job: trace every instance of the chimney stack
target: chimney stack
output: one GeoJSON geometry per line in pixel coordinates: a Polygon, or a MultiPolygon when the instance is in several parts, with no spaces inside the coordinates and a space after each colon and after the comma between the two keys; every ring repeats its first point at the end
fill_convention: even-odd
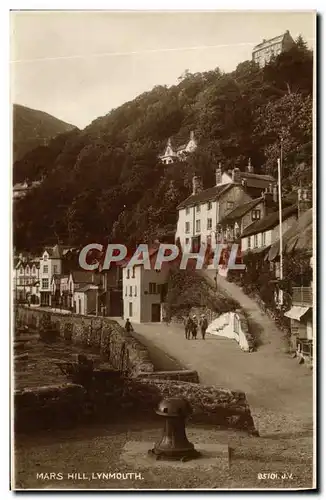
{"type": "Polygon", "coordinates": [[[216,186],[221,184],[222,182],[222,172],[221,163],[219,163],[218,167],[215,172],[216,180],[216,186]]]}
{"type": "Polygon", "coordinates": [[[251,164],[251,158],[249,158],[247,168],[247,172],[250,173],[254,173],[254,168],[251,164]]]}
{"type": "Polygon", "coordinates": [[[192,180],[193,190],[192,195],[195,195],[202,191],[202,181],[200,177],[196,176],[194,176],[192,180]]]}
{"type": "Polygon", "coordinates": [[[232,171],[232,181],[235,183],[240,183],[241,181],[241,173],[239,168],[234,168],[232,171]]]}
{"type": "Polygon", "coordinates": [[[190,134],[190,141],[194,141],[194,137],[195,139],[194,135],[194,131],[191,131],[190,134]]]}

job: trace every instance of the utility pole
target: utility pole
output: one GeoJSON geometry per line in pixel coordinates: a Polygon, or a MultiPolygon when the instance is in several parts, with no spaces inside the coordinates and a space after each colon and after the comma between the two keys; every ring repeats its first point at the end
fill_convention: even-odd
{"type": "MultiPolygon", "coordinates": [[[[281,283],[281,287],[282,286],[283,276],[283,243],[282,220],[282,201],[281,178],[281,169],[282,149],[282,145],[281,147],[281,160],[280,158],[277,160],[278,164],[278,187],[279,209],[279,230],[280,252],[280,268],[279,279],[281,283]]],[[[279,303],[282,307],[283,303],[283,291],[281,288],[279,291],[279,303]]]]}

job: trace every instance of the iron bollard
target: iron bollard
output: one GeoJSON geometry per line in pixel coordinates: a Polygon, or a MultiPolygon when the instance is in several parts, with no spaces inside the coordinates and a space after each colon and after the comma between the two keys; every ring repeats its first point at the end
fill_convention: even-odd
{"type": "Polygon", "coordinates": [[[174,460],[187,461],[199,457],[200,453],[194,449],[194,445],[190,443],[186,435],[185,426],[186,418],[192,413],[192,409],[188,401],[183,398],[168,398],[161,401],[156,412],[159,415],[165,418],[163,432],[161,439],[158,443],[155,444],[153,449],[149,450],[149,454],[158,460],[174,460]]]}

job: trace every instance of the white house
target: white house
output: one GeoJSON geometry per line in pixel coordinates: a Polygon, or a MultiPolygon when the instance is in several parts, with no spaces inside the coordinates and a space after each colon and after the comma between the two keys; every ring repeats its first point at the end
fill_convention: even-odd
{"type": "Polygon", "coordinates": [[[144,269],[143,265],[135,265],[132,269],[126,268],[123,269],[123,301],[124,319],[129,318],[131,322],[139,323],[144,322],[160,322],[162,318],[162,300],[168,276],[168,270],[163,268],[160,272],[153,269],[148,270],[144,269]]]}
{"type": "Polygon", "coordinates": [[[186,159],[187,155],[192,153],[196,150],[197,146],[197,142],[194,135],[193,131],[190,132],[190,137],[188,142],[176,148],[173,147],[171,140],[171,138],[168,139],[166,148],[163,154],[158,156],[163,164],[170,164],[176,161],[183,161],[186,159]]]}
{"type": "Polygon", "coordinates": [[[98,308],[99,310],[98,301],[99,287],[101,278],[100,275],[90,271],[73,271],[69,274],[68,285],[68,292],[70,299],[70,305],[76,314],[98,314],[98,308]]]}
{"type": "Polygon", "coordinates": [[[46,247],[44,250],[40,260],[40,295],[41,305],[47,306],[51,306],[51,283],[53,275],[62,273],[62,250],[58,244],[53,247],[46,247]]]}
{"type": "Polygon", "coordinates": [[[276,57],[281,53],[290,49],[294,46],[295,43],[290,34],[288,30],[286,32],[280,35],[268,40],[264,40],[259,44],[254,47],[252,54],[252,60],[258,64],[262,67],[270,61],[272,57],[276,57]]]}
{"type": "MultiPolygon", "coordinates": [[[[244,230],[241,236],[241,247],[242,253],[252,251],[256,253],[265,250],[276,241],[279,239],[280,230],[279,223],[279,212],[275,211],[260,220],[254,222],[244,230]]],[[[284,234],[298,218],[298,208],[296,203],[282,210],[282,234],[284,234]]]]}
{"type": "Polygon", "coordinates": [[[38,259],[34,258],[20,256],[15,263],[13,274],[13,291],[15,299],[21,301],[30,301],[31,304],[39,304],[40,300],[39,283],[39,274],[40,264],[38,259]]]}
{"type": "Polygon", "coordinates": [[[262,192],[275,184],[275,179],[268,175],[254,174],[250,160],[245,173],[236,168],[229,172],[222,172],[221,164],[216,170],[216,179],[215,186],[204,190],[202,189],[201,180],[197,177],[193,177],[193,192],[188,198],[178,205],[178,219],[175,239],[180,241],[181,247],[186,250],[193,250],[202,243],[209,244],[214,248],[217,242],[220,242],[218,225],[224,217],[238,206],[261,196],[262,192]]]}

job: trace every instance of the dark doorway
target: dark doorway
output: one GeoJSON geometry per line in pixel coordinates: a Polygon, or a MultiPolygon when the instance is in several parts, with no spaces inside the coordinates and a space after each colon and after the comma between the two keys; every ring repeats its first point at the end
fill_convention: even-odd
{"type": "Polygon", "coordinates": [[[200,251],[201,241],[201,237],[199,234],[198,236],[192,237],[192,241],[191,250],[192,253],[198,253],[200,251]]]}
{"type": "Polygon", "coordinates": [[[152,304],[151,313],[151,321],[154,322],[160,322],[161,318],[160,319],[161,313],[161,308],[160,304],[152,304]]]}

